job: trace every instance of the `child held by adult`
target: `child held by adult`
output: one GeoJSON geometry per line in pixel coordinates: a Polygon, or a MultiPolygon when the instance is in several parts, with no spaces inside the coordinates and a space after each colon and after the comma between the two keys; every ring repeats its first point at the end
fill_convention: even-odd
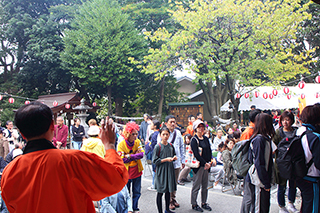
{"type": "Polygon", "coordinates": [[[175,152],[174,148],[168,141],[170,135],[170,131],[167,127],[163,127],[160,131],[161,143],[156,145],[153,152],[153,162],[156,166],[155,187],[158,191],[156,200],[158,211],[160,213],[162,213],[162,197],[165,192],[165,206],[166,208],[165,213],[173,213],[169,208],[170,200],[170,192],[176,191],[177,188],[176,183],[173,162],[175,160],[177,160],[177,156],[175,156],[175,152]]]}

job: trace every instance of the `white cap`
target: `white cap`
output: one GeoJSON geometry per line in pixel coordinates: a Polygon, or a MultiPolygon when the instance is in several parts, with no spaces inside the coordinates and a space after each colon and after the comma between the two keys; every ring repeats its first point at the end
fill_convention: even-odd
{"type": "Polygon", "coordinates": [[[193,124],[193,128],[195,131],[196,127],[197,129],[199,125],[202,124],[205,126],[203,121],[202,121],[198,119],[199,120],[194,121],[193,124]]]}
{"type": "Polygon", "coordinates": [[[89,137],[91,135],[99,135],[100,130],[98,126],[92,126],[90,127],[89,128],[88,133],[89,137]]]}

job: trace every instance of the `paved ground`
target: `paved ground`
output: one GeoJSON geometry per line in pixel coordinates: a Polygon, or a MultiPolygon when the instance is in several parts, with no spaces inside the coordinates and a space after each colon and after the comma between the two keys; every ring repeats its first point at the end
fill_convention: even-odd
{"type": "MultiPolygon", "coordinates": [[[[221,185],[214,188],[209,190],[208,201],[209,204],[212,208],[214,213],[236,213],[240,212],[240,208],[242,200],[242,196],[238,196],[234,195],[232,191],[221,192],[221,185]]],[[[151,178],[150,171],[146,168],[145,168],[142,180],[142,193],[139,204],[140,212],[145,213],[157,213],[156,202],[156,192],[146,189],[151,185],[151,178]]],[[[182,207],[176,209],[175,212],[197,212],[191,209],[190,199],[192,183],[187,183],[183,186],[178,185],[177,196],[177,200],[182,207]]],[[[274,186],[271,191],[271,211],[269,212],[275,213],[279,211],[277,203],[276,194],[276,186],[274,186]]],[[[297,198],[296,206],[298,207],[300,202],[300,197],[297,198]]],[[[198,203],[200,203],[200,192],[198,198],[198,203]]],[[[163,207],[164,205],[164,197],[163,199],[163,207]]]]}

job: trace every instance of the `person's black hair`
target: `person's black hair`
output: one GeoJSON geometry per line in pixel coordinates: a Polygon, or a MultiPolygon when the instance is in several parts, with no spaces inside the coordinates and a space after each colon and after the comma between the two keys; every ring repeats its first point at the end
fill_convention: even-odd
{"type": "Polygon", "coordinates": [[[184,139],[188,137],[191,141],[192,135],[190,134],[186,134],[184,137],[184,139]]]}
{"type": "Polygon", "coordinates": [[[281,115],[280,118],[280,126],[282,126],[282,122],[284,118],[289,118],[291,122],[290,125],[291,126],[294,122],[295,118],[294,120],[294,116],[292,112],[288,111],[285,110],[281,115]]]}
{"type": "Polygon", "coordinates": [[[281,110],[277,109],[276,111],[279,116],[281,114],[281,110]]]}
{"type": "Polygon", "coordinates": [[[227,138],[224,143],[226,144],[224,145],[228,145],[230,142],[234,142],[235,144],[235,140],[232,138],[227,138]]]}
{"type": "Polygon", "coordinates": [[[174,115],[169,115],[165,117],[165,121],[166,123],[170,120],[168,119],[176,119],[174,115]]]}
{"type": "Polygon", "coordinates": [[[255,121],[256,116],[261,113],[261,110],[259,109],[255,109],[251,111],[250,110],[249,116],[249,120],[254,123],[255,121]]]}
{"type": "Polygon", "coordinates": [[[152,116],[148,116],[148,119],[153,120],[153,117],[152,116]]]}
{"type": "Polygon", "coordinates": [[[3,132],[1,128],[0,129],[0,134],[3,134],[3,132]]]}
{"type": "Polygon", "coordinates": [[[191,114],[191,115],[188,116],[189,119],[191,119],[191,117],[195,117],[195,116],[191,114]]]}
{"type": "Polygon", "coordinates": [[[167,131],[170,135],[170,130],[165,126],[163,127],[159,130],[159,132],[160,134],[165,131],[167,131]]]}
{"type": "Polygon", "coordinates": [[[53,121],[53,114],[50,108],[46,105],[36,101],[37,102],[31,102],[30,104],[26,105],[23,106],[18,109],[15,115],[15,124],[20,131],[27,139],[30,138],[39,136],[47,132],[48,131],[50,126],[53,121]]]}
{"type": "Polygon", "coordinates": [[[261,113],[257,115],[255,119],[255,125],[253,134],[251,138],[253,138],[259,134],[260,134],[267,137],[268,136],[272,138],[274,136],[275,132],[273,125],[273,120],[271,116],[269,114],[265,113],[261,113]]]}
{"type": "Polygon", "coordinates": [[[78,118],[74,118],[74,124],[80,119],[78,118]]]}
{"type": "Polygon", "coordinates": [[[6,126],[7,125],[11,122],[13,122],[9,120],[6,122],[6,126]]]}
{"type": "Polygon", "coordinates": [[[233,138],[235,139],[239,139],[241,135],[240,131],[234,131],[233,134],[233,138]]]}
{"type": "Polygon", "coordinates": [[[225,142],[221,142],[218,146],[218,150],[222,149],[222,148],[226,147],[226,146],[225,142]]]}
{"type": "Polygon", "coordinates": [[[241,130],[241,132],[244,132],[246,128],[244,127],[242,127],[241,130]]]}
{"type": "Polygon", "coordinates": [[[196,114],[197,117],[201,114],[203,113],[199,112],[196,114]]]}
{"type": "Polygon", "coordinates": [[[234,138],[233,134],[228,134],[227,138],[229,139],[233,139],[234,138]]]}
{"type": "Polygon", "coordinates": [[[157,130],[159,130],[161,125],[160,121],[158,120],[153,120],[153,124],[157,130]]]}
{"type": "Polygon", "coordinates": [[[254,108],[252,109],[256,109],[256,106],[255,105],[251,105],[250,108],[250,109],[254,108]]]}
{"type": "Polygon", "coordinates": [[[119,126],[119,130],[122,131],[123,131],[124,127],[123,129],[123,126],[119,126]]]}

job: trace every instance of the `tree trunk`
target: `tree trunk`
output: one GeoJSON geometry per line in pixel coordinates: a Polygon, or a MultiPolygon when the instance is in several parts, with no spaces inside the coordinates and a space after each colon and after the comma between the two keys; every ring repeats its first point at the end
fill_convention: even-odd
{"type": "Polygon", "coordinates": [[[226,85],[228,89],[228,91],[230,98],[232,105],[233,103],[234,108],[232,114],[232,119],[236,121],[239,121],[238,110],[239,103],[239,99],[236,100],[235,97],[235,89],[234,80],[230,78],[228,74],[225,75],[226,79],[226,85]]]}
{"type": "Polygon", "coordinates": [[[161,81],[160,90],[159,104],[158,109],[158,115],[161,119],[162,113],[162,111],[164,99],[164,90],[165,80],[165,76],[164,76],[161,81]]]}
{"type": "Polygon", "coordinates": [[[123,98],[118,97],[116,98],[115,99],[115,115],[118,116],[122,116],[123,114],[123,98]]]}
{"type": "Polygon", "coordinates": [[[112,90],[111,86],[107,86],[107,90],[108,102],[108,116],[111,116],[112,114],[112,90]]]}
{"type": "Polygon", "coordinates": [[[211,118],[215,115],[213,107],[214,106],[214,102],[210,94],[212,93],[208,91],[213,88],[209,88],[211,87],[207,85],[209,84],[204,84],[202,80],[203,79],[199,79],[199,84],[202,90],[204,95],[207,102],[207,109],[211,118]]]}

